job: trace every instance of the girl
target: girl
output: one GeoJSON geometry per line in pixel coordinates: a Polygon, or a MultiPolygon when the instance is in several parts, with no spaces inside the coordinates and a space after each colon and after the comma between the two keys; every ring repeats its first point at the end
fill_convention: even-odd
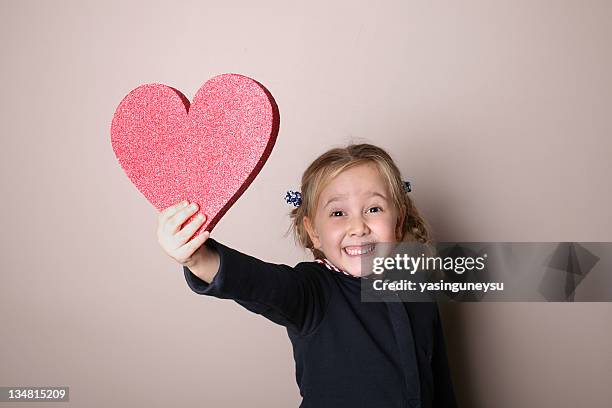
{"type": "Polygon", "coordinates": [[[196,219],[181,229],[181,225],[198,210],[196,205],[186,206],[185,202],[170,207],[159,214],[158,241],[167,253],[183,265],[184,274],[190,288],[199,294],[232,299],[247,309],[286,327],[294,352],[297,382],[303,399],[300,407],[456,407],[455,399],[448,366],[440,317],[436,303],[362,302],[360,298],[361,258],[375,249],[377,243],[414,240],[429,243],[428,229],[407,193],[398,169],[387,152],[370,144],[352,144],[344,148],[331,149],[315,160],[303,173],[301,193],[287,194],[296,207],[291,213],[291,227],[299,244],[312,251],[315,261],[298,263],[295,267],[267,262],[242,253],[209,238],[207,231],[189,240],[205,219],[196,219]]]}

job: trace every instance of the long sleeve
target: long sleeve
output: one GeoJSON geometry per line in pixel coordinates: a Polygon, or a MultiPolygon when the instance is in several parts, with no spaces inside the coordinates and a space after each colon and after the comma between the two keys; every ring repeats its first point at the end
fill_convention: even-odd
{"type": "Polygon", "coordinates": [[[434,335],[434,343],[432,361],[432,366],[434,386],[434,391],[433,408],[453,408],[457,407],[453,385],[449,366],[447,356],[445,340],[438,307],[436,305],[436,319],[434,335]]]}
{"type": "Polygon", "coordinates": [[[233,300],[252,312],[259,314],[278,324],[282,325],[298,334],[306,334],[315,329],[324,316],[329,299],[329,287],[324,275],[304,261],[294,267],[266,262],[228,247],[209,237],[204,244],[219,254],[220,262],[219,270],[210,284],[197,277],[187,267],[183,267],[185,277],[189,287],[198,294],[233,300]]]}

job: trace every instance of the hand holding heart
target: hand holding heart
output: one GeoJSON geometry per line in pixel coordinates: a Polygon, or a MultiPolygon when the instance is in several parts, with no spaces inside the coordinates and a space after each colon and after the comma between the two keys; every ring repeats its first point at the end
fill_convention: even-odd
{"type": "Polygon", "coordinates": [[[200,215],[180,229],[185,220],[196,212],[198,208],[194,203],[188,205],[187,201],[183,201],[167,208],[160,213],[158,219],[157,236],[158,242],[164,251],[172,258],[179,263],[189,268],[193,273],[201,275],[201,278],[209,282],[211,281],[219,267],[218,257],[202,245],[209,237],[209,231],[196,235],[193,239],[189,239],[206,219],[200,215]]]}

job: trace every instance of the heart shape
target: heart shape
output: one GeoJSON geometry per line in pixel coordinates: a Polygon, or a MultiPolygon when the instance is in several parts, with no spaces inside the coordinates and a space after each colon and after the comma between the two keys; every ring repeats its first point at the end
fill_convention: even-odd
{"type": "Polygon", "coordinates": [[[131,91],[120,103],[115,112],[111,125],[111,143],[120,165],[137,189],[160,211],[183,200],[197,203],[200,209],[184,223],[190,222],[199,212],[208,217],[195,234],[205,231],[211,231],[219,220],[243,193],[262,168],[269,156],[275,143],[280,123],[278,108],[270,92],[262,85],[253,79],[237,74],[223,74],[210,79],[197,91],[192,104],[179,90],[160,84],[145,84],[131,91]]]}

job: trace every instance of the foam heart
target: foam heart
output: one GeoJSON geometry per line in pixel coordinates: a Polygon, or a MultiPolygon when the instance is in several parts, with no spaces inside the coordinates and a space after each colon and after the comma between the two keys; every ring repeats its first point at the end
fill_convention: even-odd
{"type": "MultiPolygon", "coordinates": [[[[208,218],[196,233],[206,230],[211,231],[219,220],[242,194],[258,174],[272,151],[280,125],[278,108],[271,94],[260,84],[254,80],[238,74],[225,74],[211,78],[197,91],[192,104],[179,90],[160,84],[145,84],[131,91],[121,102],[115,112],[111,125],[111,143],[120,165],[134,185],[160,211],[185,199],[199,204],[199,213],[204,213],[208,218]]],[[[195,217],[196,213],[186,223],[195,217]]]]}

